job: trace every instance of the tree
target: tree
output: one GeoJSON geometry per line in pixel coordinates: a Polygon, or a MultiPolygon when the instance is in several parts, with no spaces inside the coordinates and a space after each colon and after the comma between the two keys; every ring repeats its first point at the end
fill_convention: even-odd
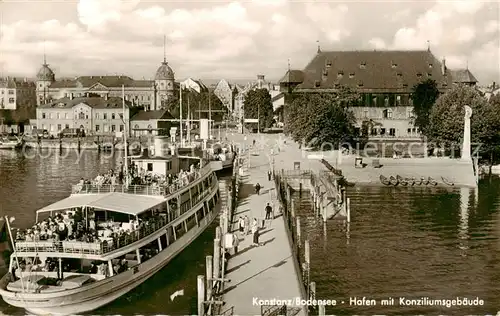
{"type": "Polygon", "coordinates": [[[428,130],[428,136],[430,140],[449,149],[453,148],[457,148],[461,145],[463,137],[464,120],[465,110],[464,106],[471,106],[473,113],[471,119],[471,142],[481,144],[480,151],[481,155],[487,154],[491,158],[494,152],[497,152],[500,144],[500,107],[490,102],[480,95],[478,91],[471,87],[461,85],[453,88],[443,95],[438,98],[435,105],[430,112],[428,130]]]}
{"type": "Polygon", "coordinates": [[[345,141],[351,141],[355,136],[355,129],[354,125],[356,121],[353,112],[348,108],[358,103],[360,99],[358,94],[349,89],[344,88],[335,93],[324,93],[302,94],[294,98],[290,104],[286,112],[285,123],[286,132],[296,141],[309,143],[313,142],[315,147],[327,142],[335,146],[345,141]]]}
{"type": "Polygon", "coordinates": [[[250,90],[245,97],[243,106],[244,114],[245,118],[249,119],[258,118],[259,120],[259,124],[261,129],[271,127],[273,123],[273,118],[274,114],[272,102],[271,97],[268,90],[264,89],[257,89],[255,90],[250,90]]]}
{"type": "Polygon", "coordinates": [[[411,98],[413,102],[414,109],[413,110],[415,115],[414,124],[425,136],[429,122],[429,115],[431,110],[439,96],[439,91],[437,87],[437,83],[433,79],[428,79],[415,85],[412,90],[411,98]]]}

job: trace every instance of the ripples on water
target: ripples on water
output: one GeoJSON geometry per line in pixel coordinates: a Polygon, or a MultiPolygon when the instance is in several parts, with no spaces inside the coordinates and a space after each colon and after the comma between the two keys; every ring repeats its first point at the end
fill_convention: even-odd
{"type": "Polygon", "coordinates": [[[327,307],[326,312],[339,315],[366,314],[406,315],[415,314],[442,314],[453,315],[497,313],[500,308],[500,276],[498,192],[500,187],[500,181],[480,183],[479,196],[475,196],[474,190],[460,189],[363,187],[349,188],[348,195],[351,199],[351,212],[350,237],[348,241],[343,225],[329,221],[326,226],[311,217],[304,221],[311,242],[312,280],[317,283],[317,297],[323,299],[334,299],[346,302],[335,307],[327,307]],[[479,298],[484,300],[485,305],[476,307],[439,307],[399,306],[398,297],[416,298],[425,297],[432,299],[452,299],[456,297],[479,298]],[[376,299],[378,306],[349,306],[349,297],[376,299]],[[379,299],[395,298],[396,304],[392,306],[380,306],[379,299]]]}
{"type": "MultiPolygon", "coordinates": [[[[81,177],[92,179],[98,174],[117,167],[122,159],[119,153],[115,155],[110,155],[105,153],[99,154],[95,151],[82,151],[79,156],[73,149],[60,154],[56,151],[44,150],[38,155],[34,152],[29,152],[25,155],[18,152],[0,150],[0,216],[8,215],[16,216],[13,226],[25,228],[33,224],[36,210],[68,196],[71,192],[71,185],[77,183],[81,177]]],[[[171,314],[185,315],[197,313],[196,277],[205,273],[205,256],[213,252],[213,240],[217,220],[202,235],[164,268],[147,281],[123,297],[100,309],[89,313],[94,315],[171,314]],[[169,296],[179,289],[184,289],[185,295],[178,297],[171,303],[169,296]]],[[[24,311],[7,305],[0,299],[0,315],[25,315],[24,311]]]]}

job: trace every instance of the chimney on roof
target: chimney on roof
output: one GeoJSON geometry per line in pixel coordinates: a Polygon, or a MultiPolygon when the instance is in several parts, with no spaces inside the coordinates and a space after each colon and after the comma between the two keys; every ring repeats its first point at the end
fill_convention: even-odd
{"type": "Polygon", "coordinates": [[[69,93],[69,99],[72,100],[73,100],[73,93],[69,93]]]}
{"type": "Polygon", "coordinates": [[[23,80],[25,84],[26,82],[27,84],[28,80],[25,76],[23,80]]]}
{"type": "Polygon", "coordinates": [[[108,94],[105,94],[104,98],[106,99],[104,100],[108,100],[108,94]]]}
{"type": "Polygon", "coordinates": [[[94,76],[90,76],[90,79],[94,78],[92,77],[94,76]]]}
{"type": "Polygon", "coordinates": [[[442,74],[443,76],[446,75],[446,68],[447,70],[446,65],[446,61],[444,57],[443,56],[442,63],[442,67],[441,71],[442,69],[442,74]]]}

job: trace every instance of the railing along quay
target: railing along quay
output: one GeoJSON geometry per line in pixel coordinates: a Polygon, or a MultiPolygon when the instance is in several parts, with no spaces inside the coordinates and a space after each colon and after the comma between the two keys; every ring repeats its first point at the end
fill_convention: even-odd
{"type": "MultiPolygon", "coordinates": [[[[306,298],[312,300],[316,300],[316,283],[311,280],[311,256],[309,240],[303,236],[301,225],[301,218],[298,214],[298,211],[312,211],[314,217],[321,217],[325,226],[328,219],[336,219],[340,217],[344,222],[347,228],[345,232],[349,239],[350,208],[350,200],[346,197],[345,188],[339,183],[341,178],[336,172],[324,171],[316,174],[308,170],[281,170],[274,178],[277,190],[277,194],[281,207],[282,212],[286,225],[287,231],[294,254],[294,261],[301,273],[303,289],[306,298]],[[289,182],[290,179],[301,179],[298,190],[293,189],[289,182]],[[299,201],[297,204],[293,197],[298,193],[299,201]],[[328,216],[327,207],[333,211],[333,215],[328,216]],[[304,181],[306,185],[303,187],[304,181]]],[[[287,311],[287,306],[266,306],[262,308],[262,315],[270,316],[273,315],[285,315],[287,311]]],[[[321,305],[316,306],[310,305],[308,311],[320,314],[325,316],[325,306],[321,305]]]]}

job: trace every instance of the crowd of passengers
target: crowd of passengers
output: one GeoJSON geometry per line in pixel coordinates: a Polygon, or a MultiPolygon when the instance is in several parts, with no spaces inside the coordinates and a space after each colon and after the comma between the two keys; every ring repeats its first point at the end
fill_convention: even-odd
{"type": "MultiPolygon", "coordinates": [[[[191,165],[189,171],[180,170],[178,174],[161,175],[139,168],[136,164],[132,163],[129,167],[129,171],[132,185],[168,186],[172,186],[172,185],[180,187],[186,185],[199,177],[200,164],[195,165],[191,165]]],[[[123,164],[121,163],[117,170],[110,170],[106,173],[101,173],[92,181],[82,178],[81,179],[77,186],[77,192],[83,190],[86,186],[99,187],[109,185],[113,186],[124,184],[124,172],[123,164]]]]}
{"type": "MultiPolygon", "coordinates": [[[[74,241],[90,243],[105,243],[107,247],[120,247],[132,240],[138,238],[137,233],[142,230],[146,229],[158,229],[160,225],[166,224],[166,215],[157,214],[144,219],[134,220],[125,223],[121,222],[104,221],[96,223],[95,213],[90,210],[88,223],[86,223],[81,210],[76,211],[70,211],[68,210],[50,217],[25,230],[17,230],[16,237],[16,241],[29,241],[33,242],[44,241],[52,241],[56,242],[63,241],[74,241]]],[[[170,208],[175,207],[171,203],[170,208]]]]}

